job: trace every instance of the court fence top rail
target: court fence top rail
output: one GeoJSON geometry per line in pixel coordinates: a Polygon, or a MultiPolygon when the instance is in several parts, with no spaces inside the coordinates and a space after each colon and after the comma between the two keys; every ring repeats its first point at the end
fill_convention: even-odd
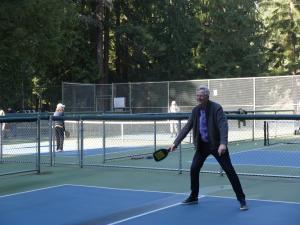
{"type": "MultiPolygon", "coordinates": [[[[0,116],[0,123],[15,122],[32,122],[38,120],[38,119],[43,120],[50,120],[48,119],[57,120],[99,120],[103,121],[107,120],[111,121],[116,120],[116,121],[121,120],[148,120],[152,121],[157,120],[179,120],[188,119],[191,113],[151,113],[129,114],[101,114],[95,115],[77,114],[61,116],[54,116],[47,114],[38,114],[28,116],[22,116],[22,115],[14,117],[10,116],[0,116]]],[[[227,119],[238,120],[300,120],[300,114],[226,114],[227,119]]]]}
{"type": "MultiPolygon", "coordinates": [[[[17,122],[31,122],[39,120],[37,119],[44,120],[50,120],[48,119],[57,120],[72,120],[76,121],[83,120],[98,120],[102,121],[109,120],[107,121],[134,120],[148,120],[152,121],[159,120],[184,120],[188,119],[191,113],[151,113],[129,114],[100,114],[96,115],[90,114],[76,114],[61,116],[54,116],[47,114],[38,114],[29,116],[25,116],[20,115],[15,117],[9,116],[0,116],[0,123],[17,122]]],[[[300,120],[300,114],[233,114],[226,114],[227,119],[232,120],[300,120]]]]}

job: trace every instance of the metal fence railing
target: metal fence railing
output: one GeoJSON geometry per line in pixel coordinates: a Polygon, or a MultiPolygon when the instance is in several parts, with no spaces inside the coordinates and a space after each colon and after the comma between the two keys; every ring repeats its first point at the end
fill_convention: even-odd
{"type": "MultiPolygon", "coordinates": [[[[170,130],[170,125],[175,123],[178,129],[184,126],[190,114],[186,113],[170,113],[166,114],[124,114],[116,115],[110,114],[88,115],[69,115],[62,117],[53,117],[48,115],[18,118],[0,118],[1,123],[9,124],[11,129],[13,122],[16,126],[16,136],[4,136],[1,131],[1,170],[5,174],[17,173],[27,171],[40,171],[40,165],[73,165],[81,167],[89,166],[112,167],[157,170],[166,170],[182,172],[189,170],[194,151],[191,134],[187,135],[178,149],[161,162],[155,162],[152,158],[152,154],[156,149],[169,147],[175,139],[170,130]],[[66,129],[70,135],[64,139],[64,151],[56,151],[54,120],[64,120],[66,129]]],[[[291,177],[300,178],[300,134],[299,127],[300,115],[290,115],[286,114],[278,115],[261,114],[259,115],[227,114],[229,126],[229,148],[231,159],[238,174],[260,176],[291,177]]],[[[201,172],[222,173],[219,164],[212,158],[208,158],[201,172]]]]}

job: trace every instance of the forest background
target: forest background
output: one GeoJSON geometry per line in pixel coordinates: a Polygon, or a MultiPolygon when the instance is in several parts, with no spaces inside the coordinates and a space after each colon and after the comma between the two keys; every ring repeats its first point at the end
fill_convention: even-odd
{"type": "Polygon", "coordinates": [[[0,108],[6,109],[11,107],[19,111],[26,109],[45,110],[52,110],[56,103],[61,100],[61,82],[100,83],[108,83],[150,81],[169,81],[199,79],[289,75],[296,75],[300,73],[300,0],[148,0],[0,0],[0,108]]]}

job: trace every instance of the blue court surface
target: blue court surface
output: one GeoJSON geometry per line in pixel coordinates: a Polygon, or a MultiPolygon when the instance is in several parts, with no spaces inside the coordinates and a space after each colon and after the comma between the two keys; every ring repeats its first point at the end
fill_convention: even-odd
{"type": "MultiPolygon", "coordinates": [[[[234,165],[259,165],[263,166],[296,167],[300,168],[300,154],[299,152],[287,151],[281,151],[263,150],[265,151],[259,150],[248,150],[250,151],[238,152],[240,153],[230,154],[230,156],[231,160],[234,165]]],[[[209,157],[206,162],[209,163],[217,163],[217,162],[213,157],[209,157]]]]}
{"type": "Polygon", "coordinates": [[[93,225],[112,224],[149,225],[195,225],[201,224],[224,225],[299,225],[300,217],[300,203],[282,202],[255,200],[248,200],[249,211],[240,212],[238,203],[235,199],[209,196],[202,196],[197,205],[181,205],[180,202],[188,195],[180,193],[157,192],[119,189],[105,188],[75,185],[63,185],[9,195],[0,196],[0,225],[93,225]]]}
{"type": "MultiPolygon", "coordinates": [[[[140,148],[142,147],[108,147],[110,148],[106,148],[106,155],[118,153],[134,152],[135,151],[146,149],[146,147],[140,148]]],[[[92,156],[99,155],[103,155],[103,149],[101,148],[94,148],[92,149],[85,149],[84,152],[85,156],[92,156]]],[[[76,156],[80,153],[79,152],[78,150],[65,150],[67,151],[59,152],[55,152],[58,154],[65,156],[76,156]]]]}

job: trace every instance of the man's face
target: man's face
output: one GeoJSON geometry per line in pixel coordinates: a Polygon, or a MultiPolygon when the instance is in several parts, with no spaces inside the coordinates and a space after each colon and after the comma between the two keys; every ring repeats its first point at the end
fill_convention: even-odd
{"type": "Polygon", "coordinates": [[[196,98],[197,102],[201,105],[206,105],[206,104],[208,100],[208,96],[206,96],[204,91],[202,90],[198,90],[200,91],[196,91],[196,98]]]}

